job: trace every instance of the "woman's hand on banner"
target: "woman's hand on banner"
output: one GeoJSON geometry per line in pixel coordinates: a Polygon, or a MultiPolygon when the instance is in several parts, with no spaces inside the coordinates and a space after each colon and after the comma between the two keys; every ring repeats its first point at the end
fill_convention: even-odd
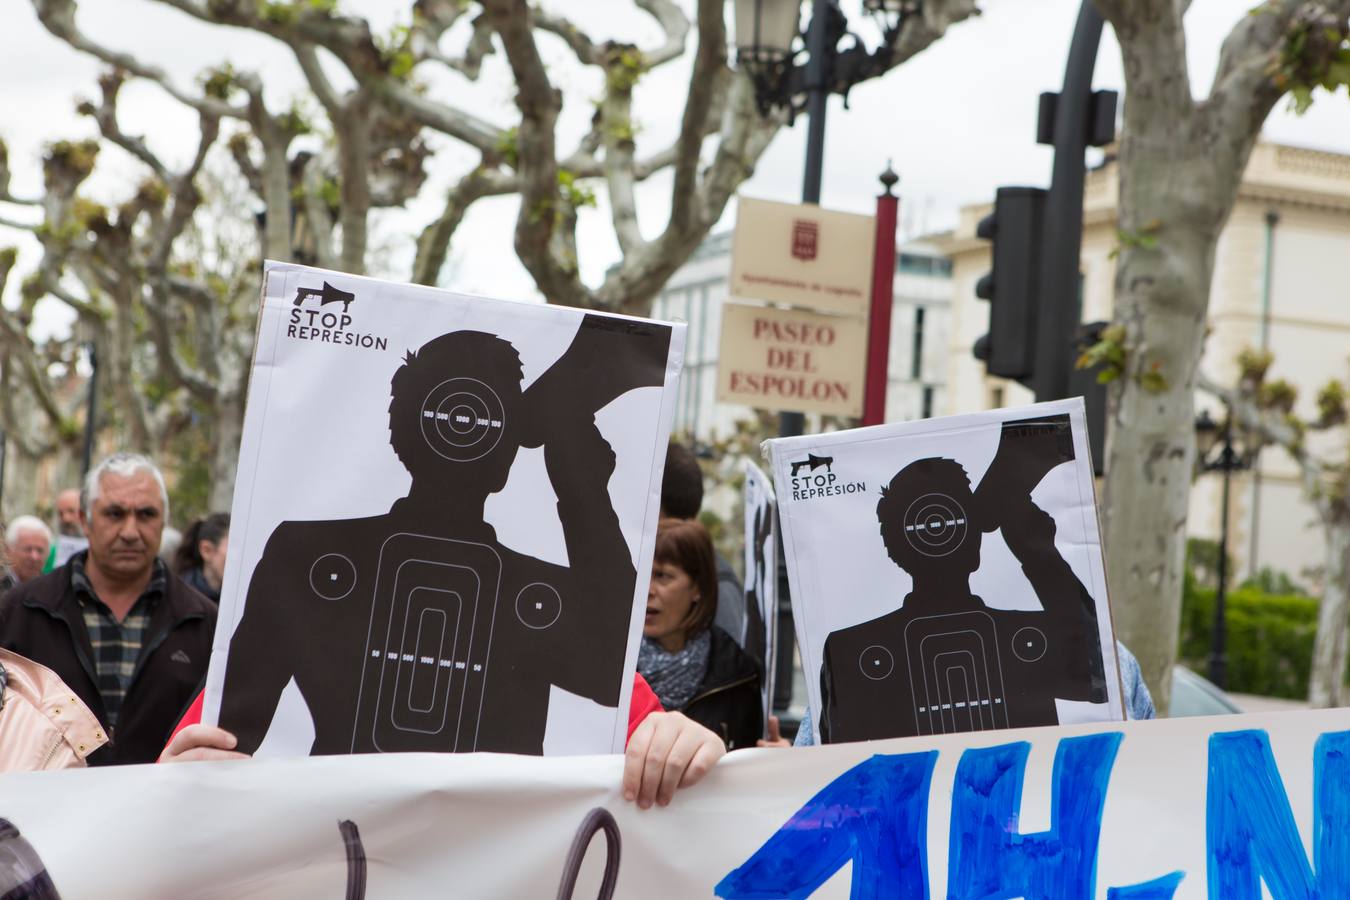
{"type": "Polygon", "coordinates": [[[235,736],[229,732],[217,727],[198,723],[187,726],[174,735],[162,753],[158,761],[162,763],[214,760],[248,759],[249,755],[235,750],[237,743],[235,736]]]}
{"type": "Polygon", "coordinates": [[[654,802],[661,806],[669,805],[677,788],[686,788],[700,781],[726,752],[724,743],[715,733],[678,712],[650,713],[634,732],[627,745],[622,785],[624,798],[644,809],[650,808],[654,802]]]}

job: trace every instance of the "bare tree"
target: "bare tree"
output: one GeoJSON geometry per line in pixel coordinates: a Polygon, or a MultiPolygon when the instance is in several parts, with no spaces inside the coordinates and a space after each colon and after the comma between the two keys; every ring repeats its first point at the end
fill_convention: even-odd
{"type": "Polygon", "coordinates": [[[1345,383],[1334,379],[1321,388],[1316,396],[1317,416],[1312,419],[1301,418],[1293,412],[1299,391],[1283,379],[1266,378],[1274,359],[1271,353],[1247,350],[1239,356],[1240,379],[1236,388],[1226,388],[1201,377],[1200,387],[1224,400],[1235,425],[1245,430],[1256,447],[1263,444],[1281,446],[1298,466],[1304,492],[1316,512],[1325,536],[1324,590],[1320,605],[1309,683],[1309,703],[1317,709],[1343,705],[1347,650],[1347,628],[1350,624],[1350,440],[1346,440],[1347,402],[1345,383]],[[1309,435],[1337,429],[1342,433],[1327,445],[1337,449],[1320,452],[1309,447],[1309,435]]]}
{"type": "MultiPolygon", "coordinates": [[[[98,143],[55,144],[48,155],[46,196],[26,201],[0,189],[0,201],[38,207],[43,221],[28,226],[42,241],[43,257],[31,292],[65,302],[94,333],[109,362],[112,389],[131,444],[152,449],[184,426],[194,408],[207,411],[216,430],[213,505],[228,503],[242,418],[257,284],[244,278],[226,278],[176,251],[201,211],[197,179],[221,139],[260,207],[259,257],[297,260],[359,273],[366,269],[371,211],[402,205],[424,189],[431,134],[470,149],[477,160],[447,192],[442,211],[421,230],[409,280],[435,284],[469,206],[485,197],[518,195],[514,250],[548,301],[643,314],[670,275],[695,251],[786,119],[757,113],[750,79],[728,66],[725,0],[694,0],[692,18],[676,0],[633,0],[660,28],[662,38],[651,47],[595,38],[560,14],[523,0],[413,0],[407,26],[378,37],[366,20],[339,12],[337,0],[157,0],[196,19],[268,35],[295,58],[315,103],[271,109],[258,76],[228,66],[205,75],[199,87],[185,88],[152,62],[104,44],[78,26],[76,0],[31,0],[44,27],[71,46],[108,64],[99,101],[81,108],[98,123],[102,143],[117,145],[145,166],[148,177],[132,197],[113,210],[88,202],[78,191],[93,169],[98,143]],[[118,124],[117,96],[129,78],[152,82],[199,117],[198,151],[188,165],[174,170],[153,150],[151,137],[126,134],[118,124]],[[633,119],[634,90],[647,73],[685,57],[692,41],[693,63],[677,135],[669,145],[639,153],[633,119]],[[565,94],[544,65],[540,47],[547,41],[565,47],[579,65],[603,72],[603,89],[586,134],[573,146],[560,147],[557,125],[565,94]],[[514,111],[490,122],[430,89],[425,76],[449,70],[472,87],[490,56],[501,54],[514,84],[514,111]],[[622,259],[597,286],[581,280],[576,235],[578,208],[594,202],[593,184],[605,186],[622,259]],[[659,234],[645,236],[639,226],[638,184],[665,170],[672,174],[669,217],[659,234]],[[310,104],[322,111],[318,123],[302,111],[310,104]]],[[[975,0],[929,0],[891,35],[875,77],[926,48],[952,25],[978,12],[975,0]]]]}
{"type": "Polygon", "coordinates": [[[1193,429],[1194,399],[1217,241],[1232,209],[1250,152],[1271,109],[1286,94],[1306,105],[1315,86],[1335,87],[1350,78],[1346,49],[1350,0],[1267,0],[1241,19],[1225,39],[1209,96],[1195,98],[1187,65],[1183,18],[1190,0],[1096,0],[1098,8],[1113,26],[1122,50],[1126,87],[1120,154],[1119,254],[1116,266],[1114,328],[1107,331],[1110,355],[1124,362],[1114,367],[1103,510],[1107,560],[1115,622],[1121,638],[1136,654],[1160,708],[1167,709],[1177,644],[1189,484],[1195,453],[1193,429]]]}

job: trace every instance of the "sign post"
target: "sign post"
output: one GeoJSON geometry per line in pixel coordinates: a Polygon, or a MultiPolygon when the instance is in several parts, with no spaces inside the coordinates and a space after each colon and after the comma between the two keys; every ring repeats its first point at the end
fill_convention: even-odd
{"type": "Polygon", "coordinates": [[[874,258],[866,376],[862,425],[875,425],[884,423],[887,383],[891,316],[893,296],[898,199],[891,191],[899,179],[889,165],[880,178],[886,190],[877,199],[874,258]]]}

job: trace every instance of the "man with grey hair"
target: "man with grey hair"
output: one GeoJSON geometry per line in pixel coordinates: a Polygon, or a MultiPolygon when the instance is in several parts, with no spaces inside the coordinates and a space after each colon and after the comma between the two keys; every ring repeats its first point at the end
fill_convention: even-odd
{"type": "Polygon", "coordinates": [[[91,765],[150,762],[156,760],[181,712],[193,698],[206,671],[216,619],[216,606],[169,572],[157,555],[168,510],[168,499],[162,475],[149,458],[120,452],[100,462],[88,475],[81,494],[80,520],[90,546],[53,571],[23,584],[0,599],[0,646],[29,657],[55,671],[98,717],[111,741],[88,758],[91,765]]]}
{"type": "Polygon", "coordinates": [[[80,490],[73,488],[60,491],[56,496],[57,533],[52,568],[62,566],[76,553],[87,548],[88,544],[80,520],[80,490]]]}
{"type": "Polygon", "coordinates": [[[52,533],[42,520],[32,515],[23,515],[14,519],[5,531],[5,542],[8,548],[11,569],[19,584],[29,582],[41,574],[48,557],[52,543],[52,533]]]}

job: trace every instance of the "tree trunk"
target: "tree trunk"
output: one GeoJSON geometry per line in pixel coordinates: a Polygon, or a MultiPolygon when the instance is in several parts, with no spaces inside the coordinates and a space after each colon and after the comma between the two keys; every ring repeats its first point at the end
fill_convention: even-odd
{"type": "Polygon", "coordinates": [[[1327,539],[1325,587],[1320,607],[1309,682],[1309,704],[1316,709],[1341,706],[1346,666],[1346,636],[1347,622],[1350,617],[1350,516],[1336,516],[1324,516],[1324,531],[1327,539]]]}
{"type": "Polygon", "coordinates": [[[232,503],[244,417],[244,395],[234,393],[222,396],[216,411],[216,427],[214,454],[211,470],[211,487],[209,501],[209,511],[229,511],[232,503]]]}
{"type": "Polygon", "coordinates": [[[1115,321],[1126,328],[1127,363],[1112,392],[1103,512],[1107,574],[1117,635],[1135,654],[1159,710],[1167,711],[1178,639],[1189,491],[1194,462],[1194,397],[1217,239],[1233,203],[1233,188],[1245,162],[1245,154],[1212,154],[1201,135],[1126,132],[1121,158],[1120,250],[1115,283],[1115,321]]]}
{"type": "Polygon", "coordinates": [[[4,466],[3,493],[2,520],[7,522],[20,515],[35,513],[38,482],[38,458],[24,454],[14,441],[8,441],[4,466]]]}

